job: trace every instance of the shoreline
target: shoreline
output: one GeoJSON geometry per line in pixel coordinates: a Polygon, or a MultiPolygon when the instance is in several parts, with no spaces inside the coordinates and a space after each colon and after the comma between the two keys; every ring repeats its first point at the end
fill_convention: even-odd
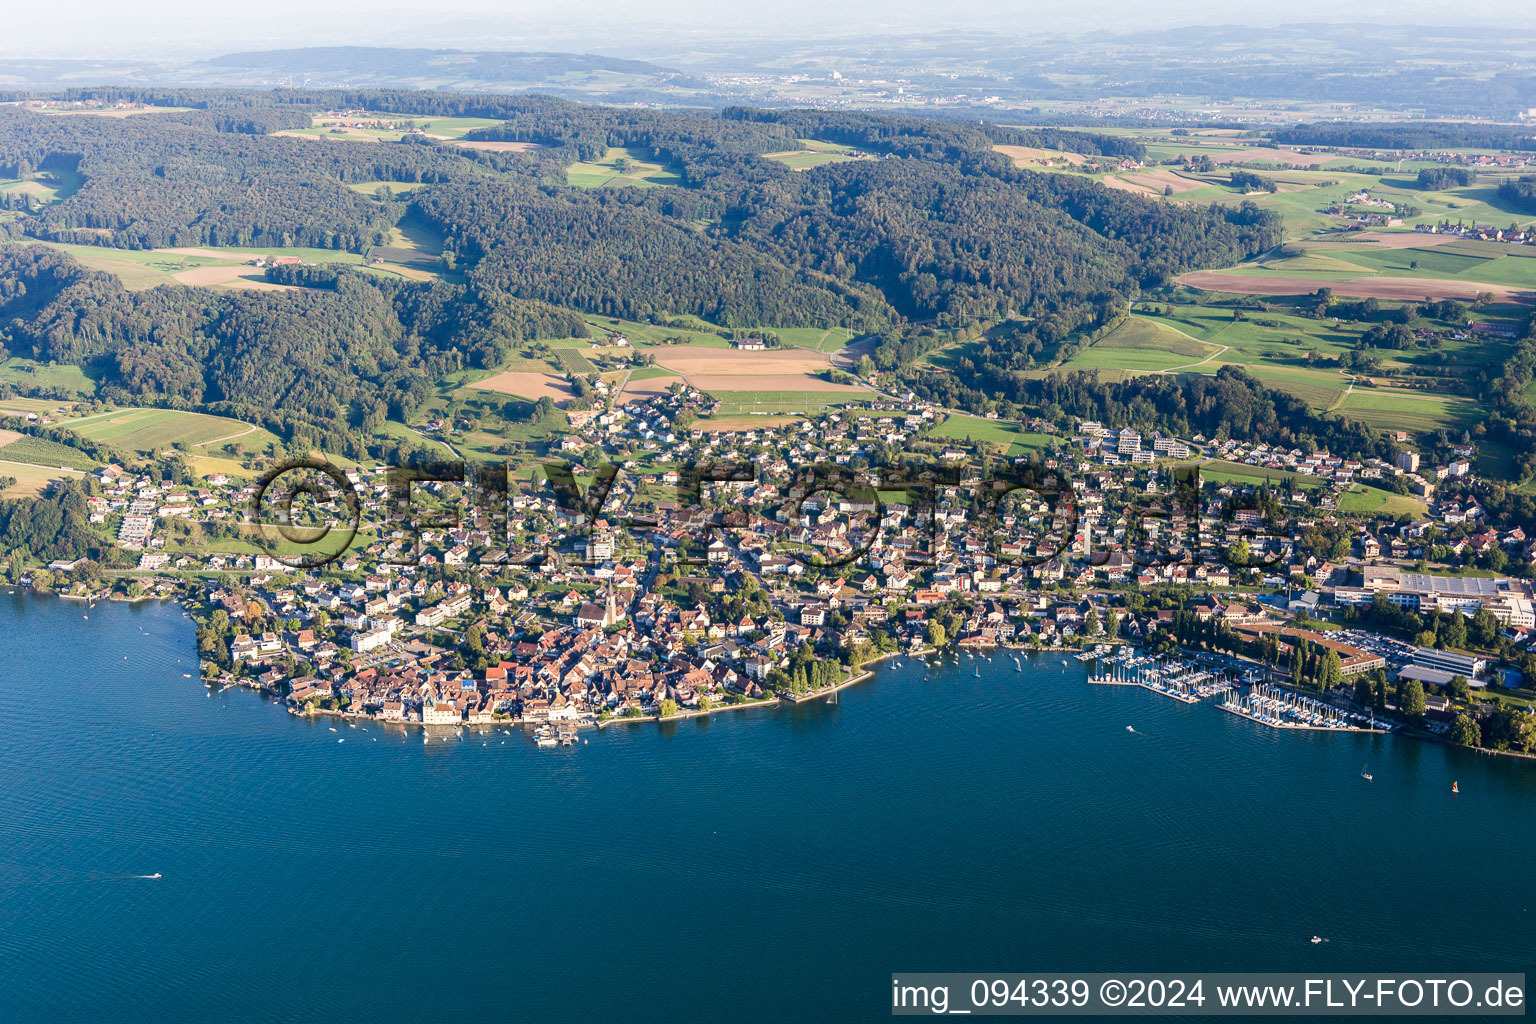
{"type": "MultiPolygon", "coordinates": [[[[290,716],[301,718],[323,716],[344,720],[353,725],[364,722],[385,726],[395,725],[444,730],[514,728],[528,730],[548,725],[603,729],[616,724],[670,722],[741,710],[796,704],[830,696],[875,676],[874,666],[894,658],[908,657],[916,659],[953,654],[958,664],[960,656],[972,652],[956,643],[941,649],[926,647],[917,650],[893,651],[867,658],[850,676],[835,685],[794,697],[782,695],[738,702],[722,702],[705,709],[684,709],[671,716],[646,715],[600,718],[588,715],[574,720],[537,722],[514,718],[489,722],[428,723],[409,719],[386,719],[335,708],[310,707],[301,711],[286,705],[286,700],[254,679],[208,679],[199,660],[199,680],[209,690],[235,686],[252,691],[281,705],[290,716]]],[[[1333,728],[1306,725],[1272,724],[1218,703],[1218,708],[1261,725],[1284,730],[1381,735],[1400,734],[1414,739],[1432,741],[1442,747],[1536,762],[1536,754],[1452,743],[1443,736],[1404,725],[1392,730],[1349,726],[1333,728]]],[[[164,602],[181,608],[185,618],[192,618],[181,597],[147,593],[136,597],[111,595],[104,597],[63,594],[17,584],[8,593],[51,597],[66,600],[136,605],[146,601],[164,602]]],[[[966,646],[1033,654],[1081,652],[1081,647],[991,642],[966,646]]],[[[1120,682],[1088,679],[1086,684],[1132,686],[1174,696],[1131,681],[1120,682]]],[[[1118,645],[1135,646],[1128,641],[1119,640],[1118,645]]]]}

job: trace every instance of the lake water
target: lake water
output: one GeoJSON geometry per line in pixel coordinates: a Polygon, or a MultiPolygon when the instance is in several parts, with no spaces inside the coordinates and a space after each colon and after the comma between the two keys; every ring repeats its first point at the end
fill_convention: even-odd
{"type": "Polygon", "coordinates": [[[608,729],[573,749],[538,750],[519,732],[423,746],[420,732],[298,720],[246,690],[207,694],[197,678],[192,624],[174,605],[95,606],[0,592],[0,1021],[820,1020],[886,1018],[890,972],[985,970],[1529,970],[1536,955],[1536,900],[1529,881],[1536,840],[1536,764],[1381,737],[1285,733],[1133,688],[1091,687],[1076,660],[979,658],[928,671],[906,659],[830,703],[608,729]]]}

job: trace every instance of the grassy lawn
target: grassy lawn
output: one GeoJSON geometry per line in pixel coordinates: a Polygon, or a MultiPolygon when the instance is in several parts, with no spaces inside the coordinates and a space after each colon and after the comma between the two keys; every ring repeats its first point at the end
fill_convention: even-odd
{"type": "Polygon", "coordinates": [[[1046,448],[1060,440],[1052,435],[1024,431],[1018,424],[966,415],[951,415],[928,432],[928,436],[935,439],[991,443],[1006,446],[1008,455],[1015,455],[1046,448]]]}
{"type": "Polygon", "coordinates": [[[1418,518],[1425,514],[1427,505],[1421,500],[1410,496],[1402,495],[1366,485],[1354,485],[1339,498],[1339,511],[1354,513],[1376,513],[1404,518],[1418,518]]]}
{"type": "Polygon", "coordinates": [[[1268,482],[1278,485],[1282,484],[1307,490],[1320,489],[1324,483],[1317,478],[1281,469],[1271,469],[1223,460],[1210,460],[1199,465],[1202,479],[1205,483],[1250,485],[1255,486],[1268,482]]]}

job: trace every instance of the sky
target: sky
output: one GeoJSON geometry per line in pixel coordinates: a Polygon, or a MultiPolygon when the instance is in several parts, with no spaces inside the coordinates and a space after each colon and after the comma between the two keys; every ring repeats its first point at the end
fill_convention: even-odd
{"type": "Polygon", "coordinates": [[[1015,37],[1107,31],[1118,32],[1196,24],[1269,24],[1313,21],[1536,26],[1536,5],[1524,0],[1481,0],[1450,6],[1439,0],[1396,0],[1388,6],[1357,0],[1290,0],[1280,5],[1234,5],[1228,0],[1064,0],[771,0],[580,0],[260,0],[256,3],[210,3],[206,0],[71,0],[67,19],[50,4],[9,4],[0,38],[0,57],[196,57],[242,50],[324,45],[366,45],[590,51],[642,58],[661,54],[685,41],[733,35],[772,39],[980,29],[1015,37]]]}

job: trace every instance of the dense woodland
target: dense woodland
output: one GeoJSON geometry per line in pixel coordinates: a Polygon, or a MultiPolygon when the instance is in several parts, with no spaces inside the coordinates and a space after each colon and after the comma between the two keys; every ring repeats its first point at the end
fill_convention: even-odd
{"type": "Polygon", "coordinates": [[[1536,214],[1536,176],[1527,175],[1515,180],[1508,180],[1500,184],[1497,194],[1501,200],[1511,205],[1521,213],[1536,214]]]}
{"type": "Polygon", "coordinates": [[[102,398],[119,401],[157,401],[172,407],[203,409],[261,424],[285,437],[353,457],[365,455],[356,429],[377,430],[387,418],[410,420],[439,378],[468,366],[494,366],[505,357],[508,346],[520,340],[584,335],[586,326],[570,311],[522,300],[485,301],[465,284],[396,282],[351,271],[334,275],[328,288],[274,292],[165,287],[131,293],[109,275],[83,269],[62,253],[38,245],[0,248],[0,324],[0,348],[46,360],[90,365],[102,374],[102,398]]]}
{"type": "Polygon", "coordinates": [[[97,97],[193,108],[124,118],[59,117],[13,108],[0,110],[0,175],[51,170],[79,185],[52,203],[31,204],[5,225],[14,236],[110,246],[263,245],[365,250],[405,215],[439,235],[452,282],[411,283],[321,267],[273,270],[273,279],[300,290],[247,292],[165,287],[134,293],[49,251],[9,248],[0,264],[0,344],[15,354],[91,365],[107,396],[222,411],[347,454],[360,453],[359,429],[413,416],[437,378],[466,366],[494,366],[521,340],[585,334],[578,311],[643,319],[684,314],[735,327],[849,324],[881,335],[876,361],[891,369],[935,344],[930,323],[1010,322],[967,385],[1016,402],[1010,372],[1118,315],[1139,292],[1187,269],[1235,262],[1278,241],[1278,221],[1255,207],[1197,207],[1142,198],[1079,178],[1016,169],[994,145],[1036,145],[1131,157],[1142,156],[1137,143],[1086,133],[850,112],[727,110],[719,114],[583,106],[547,97],[422,92],[177,90],[93,90],[97,97]],[[418,116],[480,116],[503,121],[474,137],[539,143],[530,152],[486,153],[416,136],[397,143],[336,143],[269,135],[328,109],[362,109],[418,116]],[[618,145],[644,152],[680,174],[682,188],[580,190],[565,185],[565,167],[618,145]],[[798,148],[802,137],[849,145],[875,157],[796,173],[763,155],[798,148]],[[370,181],[425,183],[402,202],[346,187],[370,181]]]}
{"type": "Polygon", "coordinates": [[[1478,149],[1536,150],[1536,132],[1519,126],[1424,121],[1420,122],[1335,122],[1298,125],[1271,132],[1272,139],[1280,144],[1389,149],[1395,150],[1478,149]]]}

